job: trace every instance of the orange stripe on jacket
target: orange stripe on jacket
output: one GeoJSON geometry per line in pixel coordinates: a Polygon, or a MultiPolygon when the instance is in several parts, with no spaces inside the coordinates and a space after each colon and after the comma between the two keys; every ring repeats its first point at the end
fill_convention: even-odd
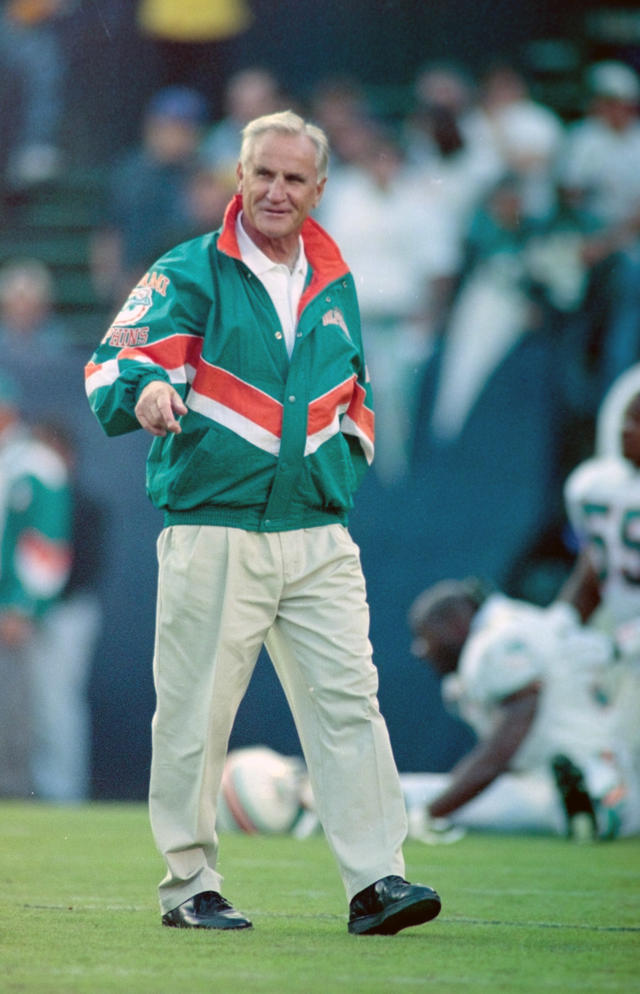
{"type": "Polygon", "coordinates": [[[354,375],[320,397],[311,402],[308,413],[307,434],[311,435],[315,434],[331,424],[339,410],[346,410],[352,398],[356,377],[354,375]]]}
{"type": "Polygon", "coordinates": [[[151,361],[167,370],[176,368],[185,365],[196,367],[201,355],[203,340],[198,336],[180,333],[145,345],[122,349],[118,354],[118,359],[143,360],[151,361]]]}
{"type": "Polygon", "coordinates": [[[356,425],[370,441],[373,445],[375,433],[375,418],[373,410],[365,405],[366,392],[360,384],[356,384],[352,399],[348,409],[347,414],[356,425]]]}
{"type": "Polygon", "coordinates": [[[222,368],[211,365],[203,361],[199,367],[193,383],[194,391],[234,411],[249,420],[259,425],[277,437],[282,435],[283,405],[264,392],[222,368]]]}

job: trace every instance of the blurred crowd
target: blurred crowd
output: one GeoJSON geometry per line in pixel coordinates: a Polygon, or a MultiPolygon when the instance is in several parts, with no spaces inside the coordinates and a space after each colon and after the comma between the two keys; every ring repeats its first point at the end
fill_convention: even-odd
{"type": "MultiPolygon", "coordinates": [[[[381,481],[392,484],[403,478],[432,445],[456,440],[489,380],[507,356],[532,336],[552,339],[559,403],[573,424],[591,423],[606,388],[639,355],[638,296],[640,175],[636,167],[640,135],[640,82],[633,65],[611,60],[580,68],[581,99],[570,120],[540,100],[523,70],[515,63],[488,61],[482,72],[445,61],[425,64],[416,74],[401,112],[382,113],[359,80],[336,74],[317,81],[305,95],[291,92],[285,78],[257,65],[225,73],[224,40],[242,33],[251,17],[247,4],[230,1],[197,5],[182,17],[173,3],[147,2],[138,5],[137,28],[154,52],[157,87],[140,111],[136,140],[111,150],[102,172],[100,201],[95,208],[88,266],[96,299],[107,310],[116,307],[149,264],[172,244],[217,227],[235,186],[235,166],[242,126],[254,116],[289,107],[305,112],[327,130],[333,151],[330,182],[317,216],[339,242],[357,280],[371,372],[376,384],[379,436],[377,471],[381,481]],[[437,366],[434,380],[424,394],[425,370],[437,366]]],[[[0,61],[7,78],[1,113],[12,112],[3,159],[3,189],[7,196],[56,179],[73,166],[73,149],[60,147],[65,97],[65,62],[58,25],[75,17],[75,0],[14,0],[1,4],[0,61]]]]}
{"type": "MultiPolygon", "coordinates": [[[[290,107],[309,116],[327,131],[332,151],[329,180],[316,217],[336,239],[356,279],[377,414],[376,498],[412,492],[421,513],[408,530],[430,570],[425,583],[444,575],[489,574],[512,593],[545,597],[527,571],[540,554],[563,557],[562,483],[570,470],[592,450],[597,410],[613,381],[640,358],[640,76],[630,61],[602,60],[578,69],[581,100],[570,116],[542,101],[522,68],[514,62],[492,61],[480,72],[446,60],[426,63],[414,76],[403,111],[383,112],[359,79],[332,74],[301,95],[290,90],[287,79],[260,65],[227,68],[225,44],[249,23],[249,5],[231,1],[184,5],[139,3],[139,31],[154,43],[157,86],[141,110],[138,135],[103,162],[85,265],[98,308],[114,313],[153,260],[176,243],[217,227],[236,186],[235,171],[242,126],[255,116],[290,107]],[[211,63],[218,65],[213,91],[211,63]]],[[[59,24],[77,11],[76,0],[13,0],[0,4],[1,121],[7,137],[0,159],[2,203],[23,204],[44,185],[55,187],[75,165],[73,151],[60,137],[69,98],[59,24]]],[[[60,353],[66,342],[65,322],[56,308],[55,276],[34,245],[30,258],[6,258],[0,269],[0,367],[60,353]]],[[[86,768],[66,790],[69,797],[82,797],[87,788],[86,768]]]]}

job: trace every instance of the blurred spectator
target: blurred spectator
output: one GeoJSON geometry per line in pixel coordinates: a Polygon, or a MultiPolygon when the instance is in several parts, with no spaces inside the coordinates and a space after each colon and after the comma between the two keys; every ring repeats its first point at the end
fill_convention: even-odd
{"type": "Polygon", "coordinates": [[[102,215],[96,225],[91,248],[91,268],[95,289],[101,298],[111,302],[124,296],[143,274],[154,259],[172,245],[191,236],[193,230],[188,208],[188,188],[198,161],[198,152],[206,117],[206,102],[198,92],[185,87],[173,86],[157,91],[146,108],[141,143],[115,163],[111,171],[102,215]]]}
{"type": "Polygon", "coordinates": [[[53,354],[64,344],[66,336],[63,322],[54,311],[54,283],[51,271],[45,264],[34,258],[8,261],[0,270],[0,346],[4,361],[26,359],[36,354],[53,354]]]}
{"type": "Polygon", "coordinates": [[[327,191],[317,213],[330,234],[338,242],[355,279],[361,312],[363,340],[376,398],[376,459],[373,466],[382,482],[391,483],[406,474],[412,437],[416,397],[423,367],[430,352],[434,334],[459,262],[448,215],[431,187],[425,183],[420,172],[407,165],[399,143],[379,126],[369,123],[367,150],[360,155],[360,164],[337,169],[332,178],[332,189],[327,191]]]}
{"type": "Polygon", "coordinates": [[[223,169],[216,169],[205,164],[195,168],[188,182],[186,192],[186,217],[190,235],[196,236],[216,229],[221,225],[226,207],[236,190],[237,181],[235,175],[223,169]]]}
{"type": "MultiPolygon", "coordinates": [[[[629,217],[630,209],[637,209],[640,202],[640,177],[637,166],[640,143],[640,123],[638,119],[638,106],[640,99],[640,81],[634,70],[624,64],[610,61],[591,66],[586,79],[588,105],[584,117],[571,127],[564,148],[560,166],[560,181],[577,208],[600,236],[617,230],[629,217]]],[[[603,245],[603,250],[610,250],[610,245],[603,245]]]]}
{"type": "Polygon", "coordinates": [[[224,115],[216,121],[203,140],[201,151],[201,159],[204,164],[222,173],[227,172],[235,178],[235,170],[239,158],[242,130],[247,123],[257,117],[277,111],[286,109],[285,100],[275,76],[264,68],[251,68],[239,71],[231,76],[225,86],[224,101],[224,115]]]}
{"type": "Polygon", "coordinates": [[[475,404],[495,370],[525,335],[539,327],[544,316],[534,299],[532,283],[526,267],[526,246],[535,229],[524,217],[522,187],[517,176],[506,174],[477,209],[468,230],[462,280],[455,296],[440,345],[441,357],[436,395],[430,422],[430,430],[438,440],[451,441],[461,432],[475,404]]]}
{"type": "Polygon", "coordinates": [[[49,420],[33,425],[32,435],[61,457],[68,471],[73,501],[71,537],[72,565],[66,585],[44,615],[32,649],[32,689],[33,745],[32,768],[33,789],[39,798],[58,803],[76,803],[89,797],[91,747],[88,684],[101,624],[102,610],[97,588],[101,563],[104,523],[102,509],[81,485],[76,468],[76,444],[66,425],[49,420]]]}
{"type": "Polygon", "coordinates": [[[539,236],[535,225],[524,223],[519,178],[505,177],[475,214],[469,233],[459,281],[443,327],[425,369],[420,392],[412,466],[412,481],[419,494],[417,529],[424,558],[429,559],[432,579],[461,570],[486,573],[502,585],[513,563],[547,523],[557,501],[559,450],[564,428],[559,385],[558,352],[555,319],[546,288],[533,278],[528,253],[531,238],[539,236]]]}
{"type": "Polygon", "coordinates": [[[576,334],[576,350],[586,368],[595,366],[595,374],[586,382],[584,391],[591,399],[590,413],[594,414],[607,387],[626,367],[640,358],[640,169],[640,121],[638,115],[640,99],[640,81],[635,71],[623,63],[608,60],[591,66],[587,76],[588,107],[584,117],[570,128],[559,166],[559,183],[584,232],[583,259],[590,272],[589,290],[576,334]]]}
{"type": "Polygon", "coordinates": [[[499,63],[488,69],[481,82],[479,106],[479,123],[484,132],[483,140],[487,147],[493,147],[503,164],[503,170],[519,177],[522,194],[522,209],[528,218],[538,221],[548,219],[555,211],[555,188],[554,173],[564,134],[564,126],[557,114],[548,107],[533,99],[525,75],[511,64],[499,63]]]}
{"type": "Polygon", "coordinates": [[[33,789],[32,764],[35,733],[32,690],[36,648],[48,610],[59,596],[68,578],[71,559],[71,499],[67,466],[57,453],[28,430],[21,417],[16,385],[3,375],[0,379],[0,540],[0,681],[0,796],[28,797],[33,789]]]}
{"type": "Polygon", "coordinates": [[[21,188],[56,177],[61,167],[60,132],[64,109],[65,55],[57,29],[57,19],[76,7],[76,0],[6,0],[0,7],[0,68],[2,72],[4,97],[0,105],[0,121],[8,156],[0,165],[5,172],[7,185],[10,189],[21,188]]]}
{"type": "Polygon", "coordinates": [[[369,147],[372,118],[371,110],[361,83],[349,76],[331,75],[320,80],[313,89],[310,100],[312,118],[327,134],[330,144],[330,171],[333,179],[341,167],[362,163],[363,156],[366,156],[369,147]]]}
{"type": "Polygon", "coordinates": [[[405,119],[403,137],[406,144],[409,161],[424,170],[426,180],[437,185],[440,197],[456,223],[462,241],[473,212],[504,170],[503,161],[492,142],[487,140],[484,126],[477,108],[477,88],[465,69],[453,63],[434,62],[426,65],[417,74],[414,84],[414,106],[405,119]]]}
{"type": "Polygon", "coordinates": [[[473,140],[474,124],[474,110],[477,100],[476,87],[466,68],[455,63],[438,61],[426,64],[418,72],[413,83],[413,106],[405,121],[405,136],[410,158],[414,161],[423,163],[442,154],[449,154],[463,147],[467,140],[473,140]],[[434,122],[430,115],[432,111],[441,112],[442,133],[438,130],[434,131],[434,122]],[[449,125],[444,134],[445,121],[449,125]]]}

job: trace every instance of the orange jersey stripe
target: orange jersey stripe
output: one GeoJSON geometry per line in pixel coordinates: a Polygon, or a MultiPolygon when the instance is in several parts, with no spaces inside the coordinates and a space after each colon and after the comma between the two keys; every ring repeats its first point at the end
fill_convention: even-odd
{"type": "Polygon", "coordinates": [[[333,421],[337,413],[346,411],[352,396],[356,377],[354,375],[320,397],[311,402],[308,412],[307,435],[313,435],[327,427],[333,421]]]}
{"type": "Polygon", "coordinates": [[[259,425],[273,435],[280,437],[282,432],[283,407],[280,403],[262,391],[225,370],[202,361],[198,369],[192,388],[198,393],[259,425]]]}
{"type": "Polygon", "coordinates": [[[199,336],[184,334],[176,334],[167,338],[141,346],[130,348],[123,348],[118,354],[119,359],[151,361],[168,370],[182,366],[189,365],[195,368],[200,358],[203,341],[199,336]]]}
{"type": "Polygon", "coordinates": [[[375,418],[373,410],[365,405],[366,397],[366,392],[360,384],[356,384],[352,399],[348,409],[347,414],[368,439],[373,443],[375,432],[375,418]]]}

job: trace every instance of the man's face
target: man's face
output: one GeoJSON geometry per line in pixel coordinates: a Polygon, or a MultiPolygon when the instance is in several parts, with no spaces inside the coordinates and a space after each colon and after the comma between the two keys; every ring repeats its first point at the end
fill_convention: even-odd
{"type": "Polygon", "coordinates": [[[326,181],[318,181],[315,146],[307,136],[283,134],[275,131],[265,133],[256,140],[250,159],[245,168],[239,163],[237,175],[243,201],[244,223],[248,232],[262,249],[265,242],[296,240],[305,220],[319,201],[326,181]]]}

